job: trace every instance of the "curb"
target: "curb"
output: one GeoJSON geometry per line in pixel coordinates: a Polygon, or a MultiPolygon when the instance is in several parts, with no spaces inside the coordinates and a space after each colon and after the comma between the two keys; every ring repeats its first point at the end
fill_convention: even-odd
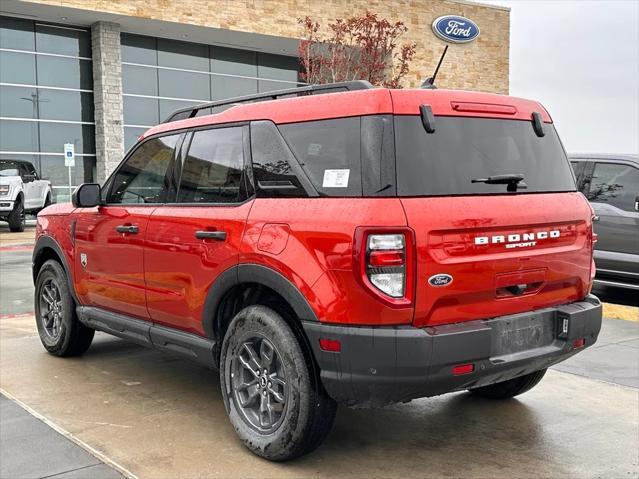
{"type": "Polygon", "coordinates": [[[133,473],[116,462],[108,458],[106,455],[92,447],[61,427],[33,409],[2,388],[0,388],[0,393],[18,405],[30,414],[50,427],[63,436],[91,454],[105,464],[114,469],[128,479],[139,479],[133,473]]]}

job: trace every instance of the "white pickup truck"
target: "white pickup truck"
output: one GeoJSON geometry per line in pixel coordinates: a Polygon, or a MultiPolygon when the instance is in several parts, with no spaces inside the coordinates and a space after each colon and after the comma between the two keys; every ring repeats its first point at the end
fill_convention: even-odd
{"type": "Polygon", "coordinates": [[[9,223],[10,232],[19,232],[24,230],[25,218],[25,213],[37,213],[51,203],[51,185],[49,181],[40,179],[34,167],[30,162],[19,160],[11,160],[1,159],[0,164],[0,219],[9,223]]]}

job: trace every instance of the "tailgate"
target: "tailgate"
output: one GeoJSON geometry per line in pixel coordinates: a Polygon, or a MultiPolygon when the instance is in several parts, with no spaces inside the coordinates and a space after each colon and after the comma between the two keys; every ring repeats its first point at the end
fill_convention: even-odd
{"type": "Polygon", "coordinates": [[[590,208],[580,193],[549,193],[541,194],[415,198],[402,198],[408,222],[416,234],[417,264],[414,326],[421,326],[451,323],[488,318],[538,309],[582,299],[589,290],[591,259],[590,230],[590,208]],[[440,275],[448,275],[452,278],[442,280],[440,275]]]}

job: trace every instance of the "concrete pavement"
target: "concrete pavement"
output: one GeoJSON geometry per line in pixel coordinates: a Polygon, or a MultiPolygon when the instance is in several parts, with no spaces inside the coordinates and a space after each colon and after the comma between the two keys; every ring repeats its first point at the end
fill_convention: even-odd
{"type": "Polygon", "coordinates": [[[262,478],[323,477],[552,477],[636,477],[639,473],[639,394],[637,389],[552,369],[536,388],[515,400],[495,402],[457,393],[371,411],[340,408],[334,430],[319,451],[289,464],[271,464],[252,455],[239,442],[227,419],[221,398],[217,373],[100,333],[90,350],[83,358],[59,359],[45,353],[39,342],[32,318],[15,318],[0,321],[0,387],[138,477],[166,478],[181,477],[258,477],[262,478]]]}

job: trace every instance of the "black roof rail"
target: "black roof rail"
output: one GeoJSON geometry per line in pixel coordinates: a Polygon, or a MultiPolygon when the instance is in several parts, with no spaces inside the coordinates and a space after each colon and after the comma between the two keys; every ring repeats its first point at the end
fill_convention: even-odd
{"type": "Polygon", "coordinates": [[[271,100],[289,96],[299,96],[347,91],[362,90],[374,88],[372,84],[364,80],[351,81],[307,86],[280,90],[232,98],[223,100],[208,102],[176,110],[168,116],[164,123],[195,117],[198,111],[226,106],[230,107],[240,103],[247,103],[271,100]]]}

